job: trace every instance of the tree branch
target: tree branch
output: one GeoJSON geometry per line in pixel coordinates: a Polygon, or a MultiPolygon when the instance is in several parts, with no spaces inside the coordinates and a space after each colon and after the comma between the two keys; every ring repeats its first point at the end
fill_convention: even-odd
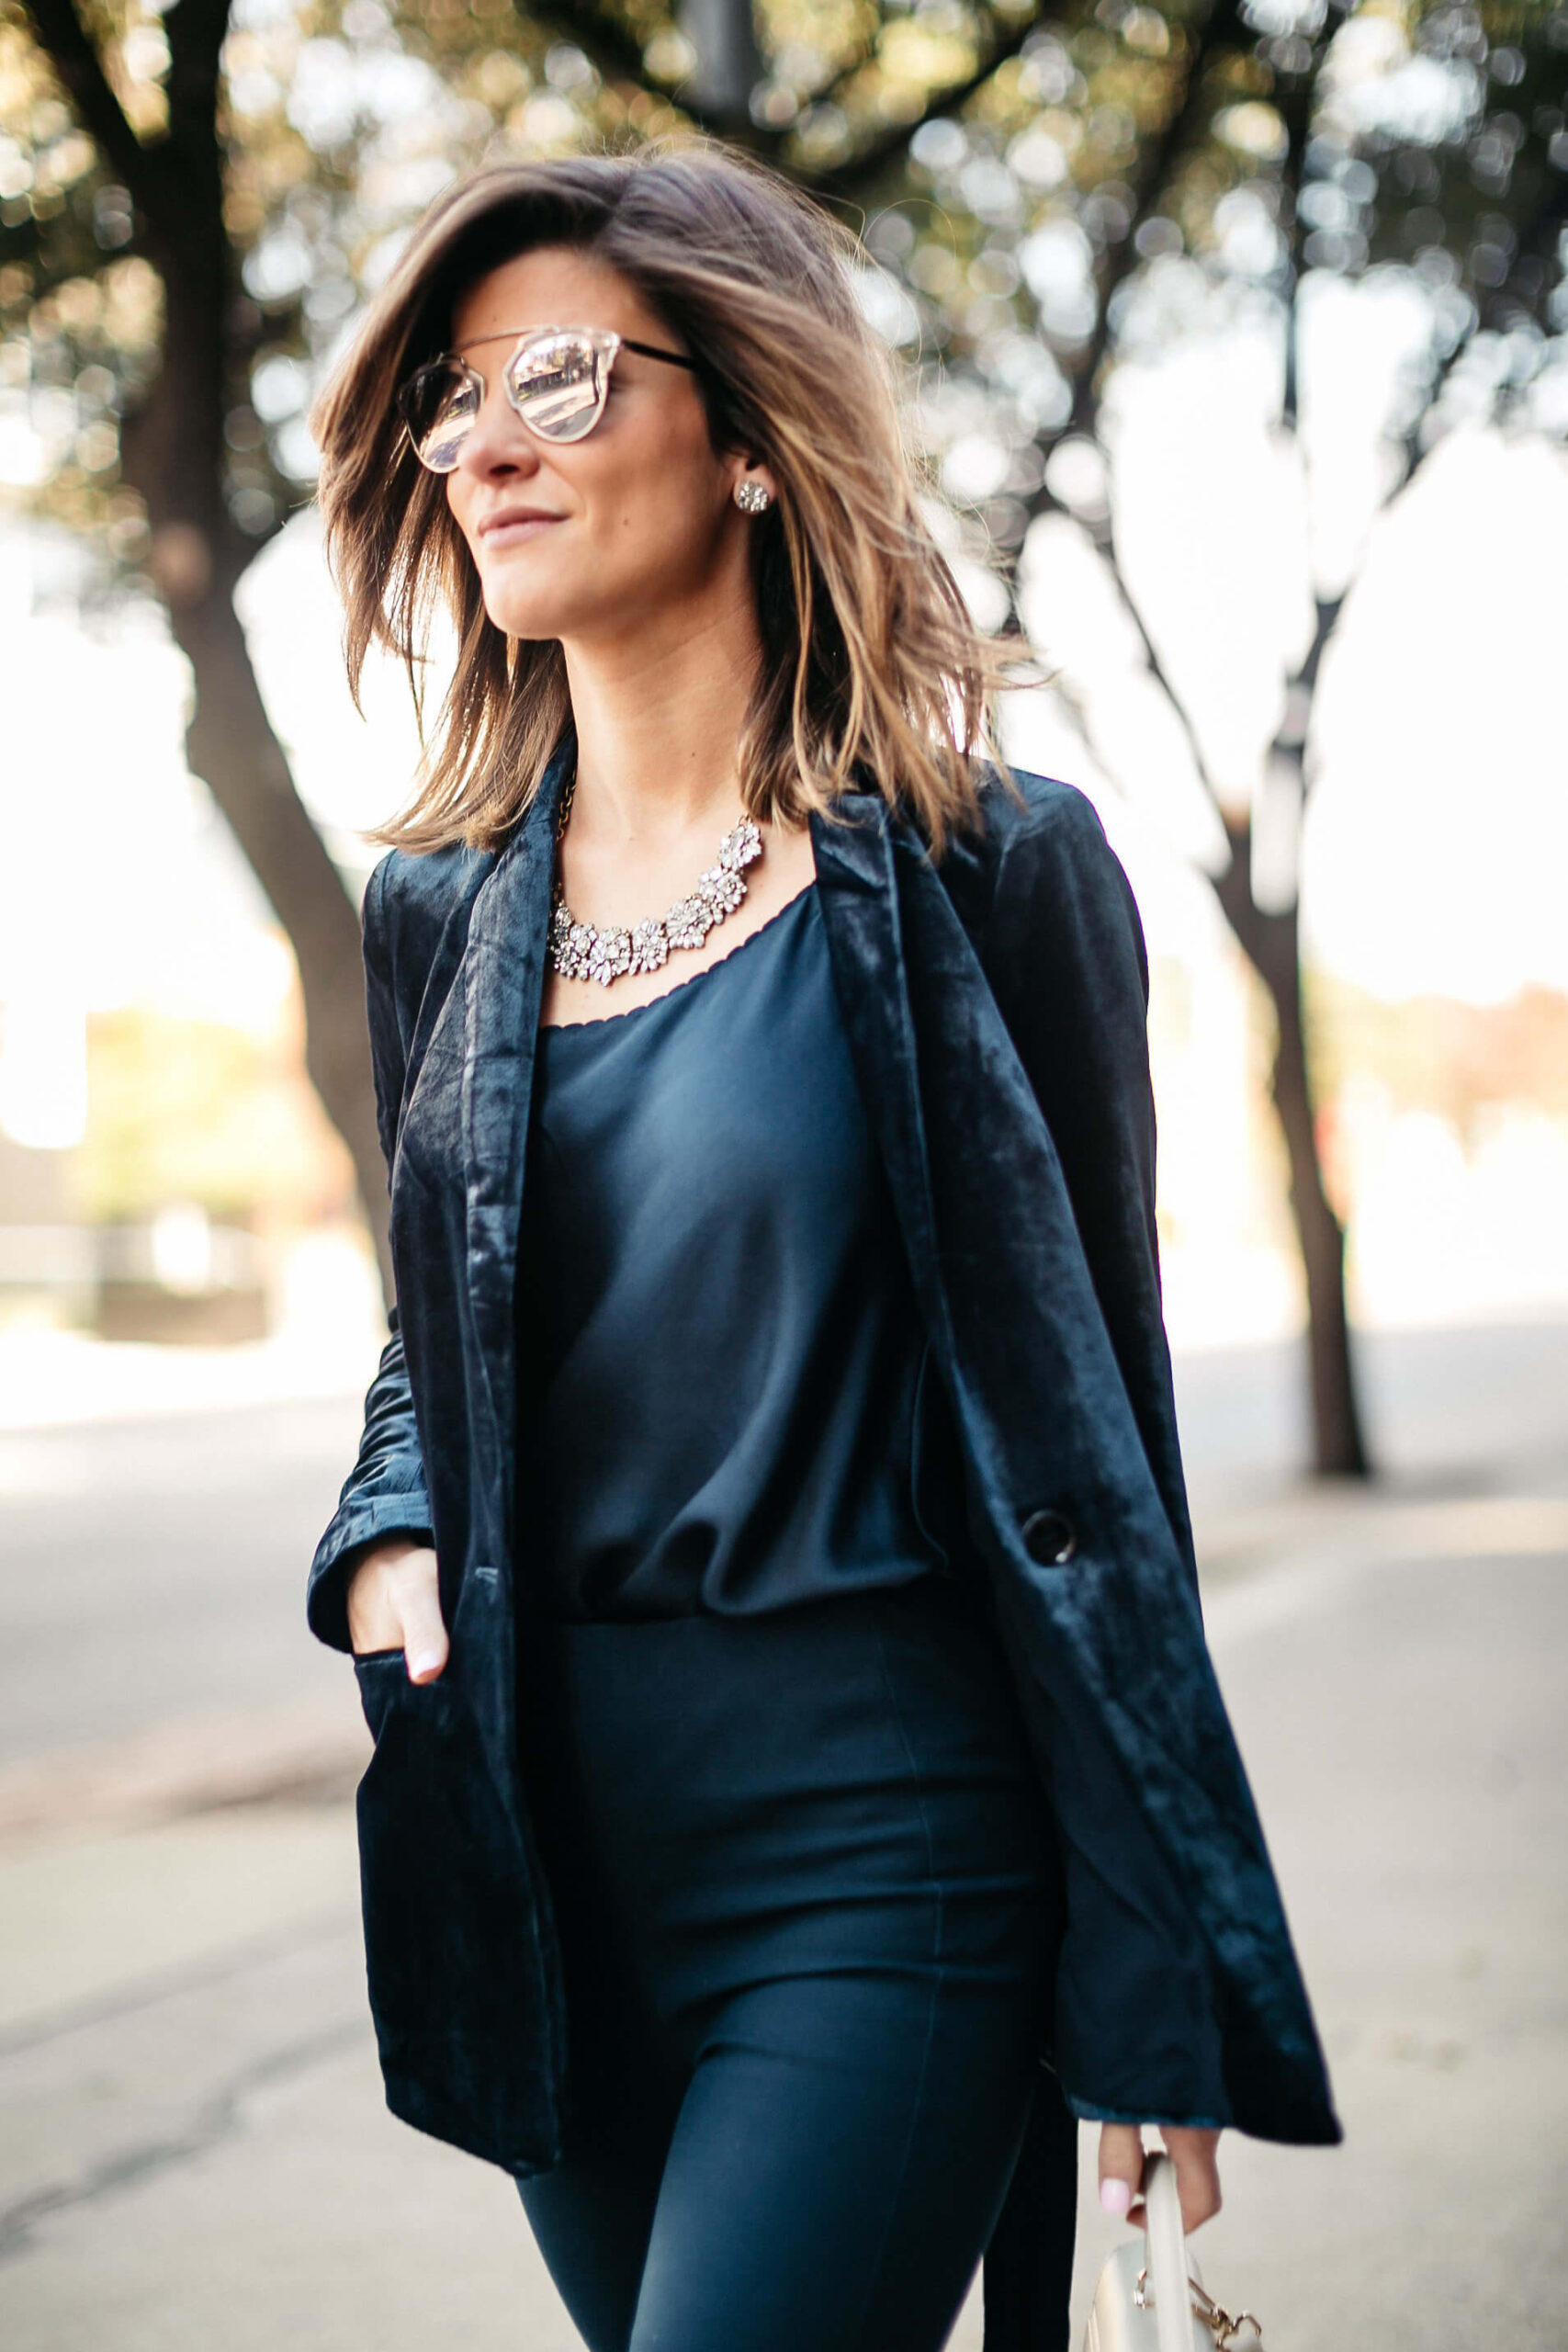
{"type": "Polygon", "coordinates": [[[1269,761],[1289,761],[1297,771],[1300,799],[1303,812],[1313,786],[1304,758],[1305,737],[1315,695],[1323,657],[1343,615],[1349,590],[1348,582],[1335,597],[1315,599],[1314,630],[1308,652],[1288,684],[1287,722],[1290,731],[1278,732],[1269,749],[1269,761]],[[1299,696],[1304,703],[1304,708],[1292,709],[1291,705],[1299,696]],[[1299,720],[1300,733],[1295,732],[1295,722],[1299,720]]]}
{"type": "MultiPolygon", "coordinates": [[[[525,0],[515,12],[535,28],[555,31],[581,49],[604,78],[636,83],[639,87],[648,88],[648,74],[641,45],[613,15],[591,0],[546,0],[540,6],[525,0]]],[[[659,92],[704,130],[718,129],[674,91],[659,92]]]]}
{"type": "MultiPolygon", "coordinates": [[[[1478,331],[1502,322],[1518,299],[1506,286],[1496,290],[1478,311],[1475,320],[1435,369],[1424,401],[1402,438],[1406,468],[1398,490],[1406,490],[1437,444],[1437,439],[1422,441],[1420,429],[1440,403],[1443,391],[1478,331]]],[[[1568,182],[1556,175],[1554,185],[1520,233],[1517,246],[1521,254],[1554,242],[1568,219],[1568,182]]]]}
{"type": "MultiPolygon", "coordinates": [[[[857,203],[875,178],[908,143],[914,133],[929,120],[958,110],[987,83],[1002,64],[1019,53],[1027,39],[1044,23],[1054,21],[1060,9],[1041,6],[1001,35],[983,62],[963,82],[933,95],[916,121],[894,127],[875,137],[847,164],[818,174],[798,176],[813,195],[845,203],[857,203]]],[[[864,60],[827,86],[818,103],[829,103],[863,67],[864,60]]]]}
{"type": "Polygon", "coordinates": [[[1187,738],[1198,779],[1223,822],[1224,814],[1218,788],[1209,769],[1194,720],[1156,646],[1139,605],[1131,594],[1116,549],[1113,532],[1108,531],[1101,551],[1126,611],[1134,625],[1151,673],[1169,702],[1187,738]]]}
{"type": "MultiPolygon", "coordinates": [[[[791,175],[811,193],[829,200],[854,202],[870,181],[901,153],[921,123],[960,107],[983,87],[1002,63],[1018,53],[1032,32],[1061,13],[1055,0],[1007,27],[973,74],[963,82],[933,95],[917,119],[883,131],[846,164],[818,174],[795,170],[791,175]]],[[[558,30],[581,47],[603,74],[648,85],[641,47],[615,17],[594,0],[545,0],[545,6],[526,6],[528,21],[558,30]]],[[[781,161],[790,133],[717,119],[678,86],[662,94],[699,128],[771,157],[783,170],[790,168],[781,161]]],[[[815,103],[832,104],[869,61],[869,51],[826,85],[815,103]]]]}
{"type": "Polygon", "coordinates": [[[137,203],[151,217],[160,212],[165,190],[165,177],[159,154],[142,145],[107,78],[96,49],[77,15],[73,0],[25,0],[36,39],[70,98],[83,126],[137,203]]]}
{"type": "MultiPolygon", "coordinates": [[[[1120,562],[1112,527],[1097,536],[1097,549],[1112,581],[1123,608],[1134,626],[1151,675],[1168,701],[1187,740],[1198,779],[1222,821],[1227,823],[1218,790],[1209,769],[1194,721],[1155,643],[1141,609],[1132,594],[1120,562]]],[[[1077,521],[1060,501],[1043,489],[1037,496],[1036,516],[1051,512],[1077,521]]]]}
{"type": "Polygon", "coordinates": [[[216,114],[222,48],[228,30],[230,0],[180,0],[180,6],[167,10],[165,27],[172,60],[166,80],[169,105],[171,144],[177,144],[187,125],[201,142],[216,142],[216,114]]]}
{"type": "Polygon", "coordinates": [[[1221,49],[1238,43],[1246,36],[1239,0],[1215,0],[1201,30],[1179,104],[1148,150],[1148,161],[1140,174],[1139,203],[1122,235],[1109,246],[1101,280],[1096,328],[1074,371],[1074,406],[1070,428],[1079,432],[1091,432],[1099,400],[1098,379],[1111,344],[1113,299],[1138,264],[1137,235],[1165,195],[1175,167],[1199,127],[1208,72],[1221,49]]]}

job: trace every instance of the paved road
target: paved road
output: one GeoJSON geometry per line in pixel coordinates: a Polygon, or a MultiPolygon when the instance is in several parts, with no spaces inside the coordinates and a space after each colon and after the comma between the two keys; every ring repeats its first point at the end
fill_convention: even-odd
{"type": "MultiPolygon", "coordinates": [[[[1208,1610],[1213,1649],[1267,1823],[1329,2052],[1348,2141],[1331,2154],[1227,2142],[1227,2210],[1196,2244],[1212,2286],[1263,2312],[1270,2352],[1316,2352],[1363,2340],[1384,2352],[1562,2352],[1560,2184],[1568,2169],[1568,2005],[1562,1998],[1568,1716],[1560,1698],[1568,1611],[1567,1333],[1545,1327],[1394,1347],[1377,1370],[1400,1477],[1376,1505],[1292,1499],[1283,1475],[1284,1363],[1206,1359],[1183,1370],[1189,1449],[1213,1566],[1208,1610]]],[[[407,2130],[384,2114],[365,2012],[349,1807],[335,1798],[45,1822],[0,1844],[0,2306],[16,2352],[411,2351],[461,2342],[467,2352],[574,2352],[504,2177],[407,2130]]],[[[301,1677],[324,1672],[320,1705],[352,1709],[341,1666],[299,1639],[299,1562],[333,1493],[353,1410],[321,1406],[253,1416],[245,1431],[215,1417],[13,1441],[0,1453],[11,1497],[0,1628],[13,1770],[112,1735],[132,1746],[183,1718],[252,1724],[300,1704],[301,1677]]],[[[1085,2199],[1079,2306],[1111,2234],[1085,2199]]],[[[978,2346],[972,2312],[954,2346],[978,2346]]]]}
{"type": "MultiPolygon", "coordinates": [[[[318,1702],[330,1712],[344,1686],[340,1663],[303,1634],[303,1570],[355,1448],[358,1397],[0,1435],[0,1766],[115,1740],[191,1716],[217,1722],[318,1702]]],[[[1363,1350],[1371,1420],[1394,1491],[1404,1496],[1568,1490],[1568,1321],[1530,1326],[1374,1337],[1363,1350]]],[[[1178,1365],[1184,1442],[1196,1513],[1217,1568],[1256,1522],[1264,1553],[1272,1543],[1270,1513],[1295,1511],[1292,1472],[1302,1454],[1298,1352],[1282,1347],[1191,1356],[1178,1365]]]]}
{"type": "Polygon", "coordinates": [[[341,1662],[305,1634],[302,1607],[306,1565],[353,1456],[361,1417],[357,1398],[0,1435],[0,1766],[93,1740],[122,1738],[187,1713],[253,1710],[344,1687],[341,1662]]]}

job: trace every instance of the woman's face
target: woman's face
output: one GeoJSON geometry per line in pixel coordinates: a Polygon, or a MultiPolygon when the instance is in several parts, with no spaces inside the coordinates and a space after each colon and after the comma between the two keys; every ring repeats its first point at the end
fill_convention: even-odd
{"type": "MultiPolygon", "coordinates": [[[[581,441],[554,446],[534,435],[511,408],[501,384],[514,336],[535,327],[559,325],[607,328],[662,349],[680,352],[682,345],[619,274],[587,253],[546,246],[522,254],[477,281],[456,306],[453,346],[485,379],[483,404],[447,482],[448,505],[471,550],[491,621],[511,637],[581,642],[647,632],[651,619],[663,629],[687,607],[694,626],[714,601],[749,591],[748,518],[733,505],[734,486],[747,469],[743,454],[715,454],[695,377],[690,371],[624,349],[616,355],[604,415],[581,441]]],[[[752,474],[773,489],[765,469],[752,474]]]]}

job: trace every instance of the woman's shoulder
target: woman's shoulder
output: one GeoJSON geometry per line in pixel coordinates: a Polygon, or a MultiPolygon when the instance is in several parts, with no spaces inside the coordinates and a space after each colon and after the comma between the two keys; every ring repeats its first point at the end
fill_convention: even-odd
{"type": "Polygon", "coordinates": [[[383,956],[389,964],[428,967],[451,913],[471,898],[495,862],[494,853],[452,843],[425,852],[389,851],[373,869],[366,887],[363,918],[367,948],[383,956]]]}
{"type": "Polygon", "coordinates": [[[1067,849],[1079,842],[1105,842],[1104,831],[1092,800],[1078,786],[1014,765],[1003,773],[988,763],[977,763],[978,829],[992,855],[999,859],[1020,840],[1051,839],[1067,849]]]}
{"type": "Polygon", "coordinates": [[[1122,876],[1094,804],[1077,786],[1014,765],[1004,774],[988,763],[976,763],[976,808],[971,823],[954,828],[938,863],[938,871],[969,928],[983,925],[992,911],[1005,874],[1010,896],[1019,885],[1047,892],[1073,878],[1091,883],[1098,878],[1119,889],[1122,876]]]}

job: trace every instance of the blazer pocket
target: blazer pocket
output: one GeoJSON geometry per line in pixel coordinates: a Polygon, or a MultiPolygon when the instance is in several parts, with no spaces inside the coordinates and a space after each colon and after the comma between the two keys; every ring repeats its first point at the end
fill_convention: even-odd
{"type": "Polygon", "coordinates": [[[470,1700],[449,1666],[434,1682],[411,1683],[400,1650],[356,1657],[355,1674],[376,1747],[355,1793],[367,1987],[389,2104],[406,2120],[509,2168],[531,2169],[554,2161],[558,2149],[556,2037],[549,1979],[554,1931],[541,1917],[542,1886],[524,1824],[497,1784],[470,1700]]]}
{"type": "Polygon", "coordinates": [[[362,1653],[352,1653],[362,1704],[374,1738],[377,1728],[377,1718],[385,1713],[384,1704],[371,1697],[377,1684],[374,1670],[392,1661],[406,1667],[406,1652],[401,1645],[362,1653]]]}

